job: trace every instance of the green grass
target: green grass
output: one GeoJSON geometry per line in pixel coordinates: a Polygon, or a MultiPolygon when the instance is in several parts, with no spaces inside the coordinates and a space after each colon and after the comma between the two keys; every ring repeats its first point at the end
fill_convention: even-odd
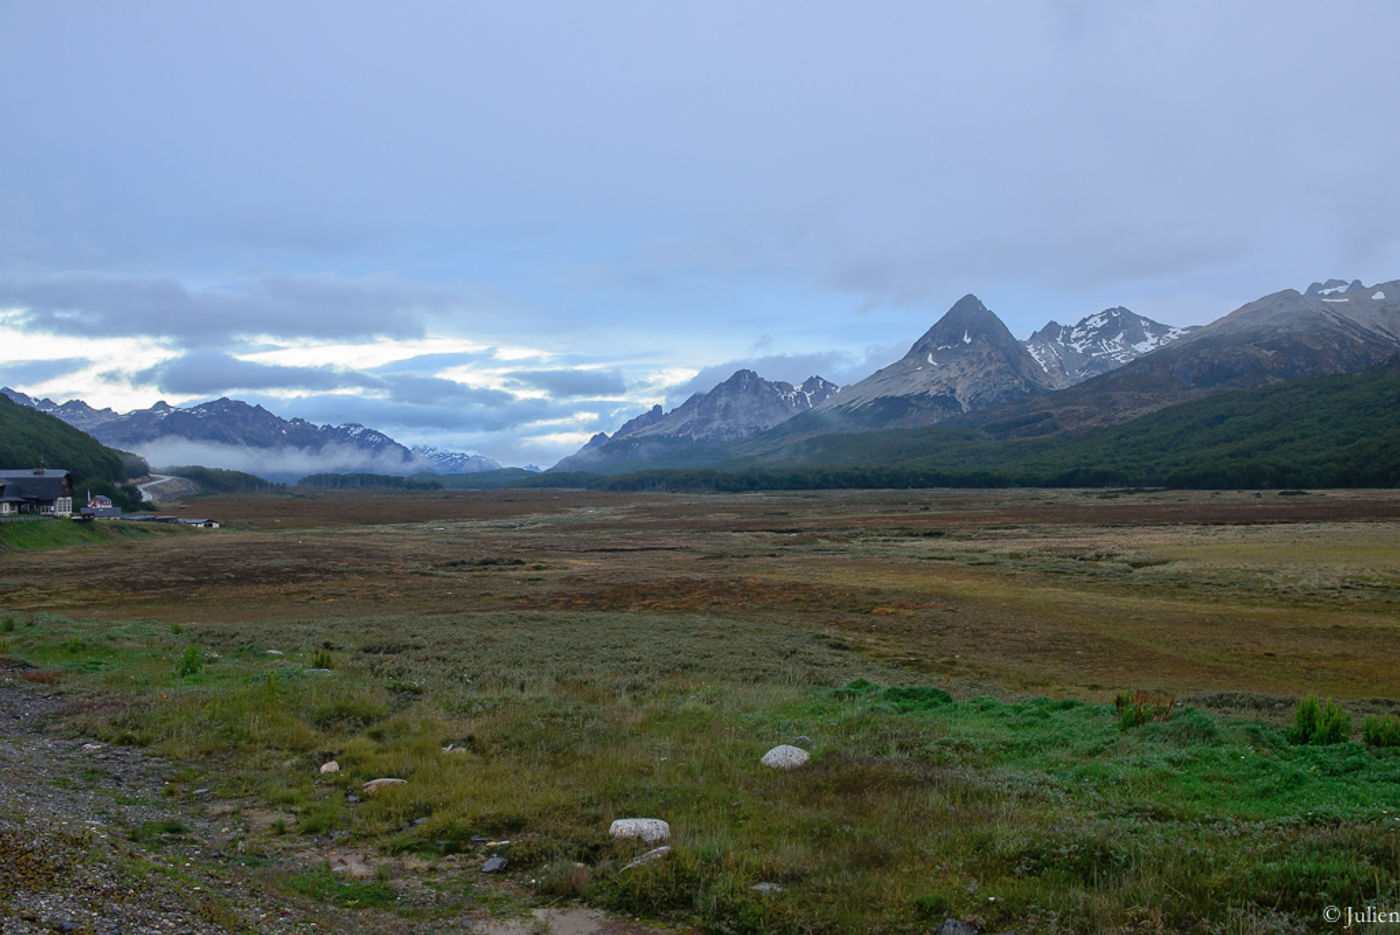
{"type": "Polygon", "coordinates": [[[24,552],[109,542],[115,539],[140,538],[152,535],[168,534],[173,530],[118,522],[78,522],[62,519],[39,519],[0,523],[0,554],[9,551],[24,552]]]}
{"type": "MultiPolygon", "coordinates": [[[[1124,728],[1116,708],[1069,699],[959,697],[851,652],[819,632],[700,616],[597,613],[483,613],[286,624],[201,624],[175,635],[168,624],[43,619],[10,635],[28,659],[102,662],[69,675],[66,691],[116,694],[126,702],[85,724],[111,740],[149,745],[222,797],[253,797],[295,817],[282,828],[291,839],[342,831],[359,847],[426,856],[481,852],[473,837],[509,838],[510,876],[545,899],[576,897],[629,913],[687,921],[713,932],[922,932],[944,915],[980,916],[988,928],[1093,933],[1154,923],[1169,931],[1253,931],[1244,918],[1310,927],[1324,905],[1388,904],[1400,897],[1399,749],[1289,743],[1282,728],[1178,707],[1166,718],[1124,728]],[[661,817],[673,824],[675,852],[666,861],[622,871],[638,849],[613,844],[605,833],[612,818],[661,817]],[[757,763],[769,746],[810,736],[813,759],[800,770],[776,773],[757,763]],[[345,797],[381,775],[409,780],[355,805],[345,797]],[[179,676],[176,666],[193,635],[207,658],[202,670],[179,676]],[[308,671],[329,642],[338,664],[330,675],[308,671]],[[318,772],[327,754],[341,763],[338,773],[318,772]],[[761,881],[785,887],[766,896],[751,889],[761,881]]],[[[388,881],[350,882],[315,867],[286,882],[297,893],[348,906],[393,906],[398,892],[388,881]]]]}
{"type": "Polygon", "coordinates": [[[299,894],[350,908],[390,908],[397,902],[397,894],[391,885],[382,881],[360,881],[343,879],[332,872],[328,866],[323,865],[293,873],[283,882],[287,889],[299,894]]]}

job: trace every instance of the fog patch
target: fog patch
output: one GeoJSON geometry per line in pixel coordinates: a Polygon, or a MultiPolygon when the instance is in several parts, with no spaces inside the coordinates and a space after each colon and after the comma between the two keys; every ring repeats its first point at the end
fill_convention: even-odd
{"type": "Polygon", "coordinates": [[[408,475],[420,469],[416,462],[405,458],[402,451],[370,452],[347,445],[329,444],[317,449],[289,447],[263,448],[196,441],[167,436],[129,447],[153,465],[198,465],[246,472],[274,482],[289,483],[313,473],[347,473],[354,472],[408,475]]]}

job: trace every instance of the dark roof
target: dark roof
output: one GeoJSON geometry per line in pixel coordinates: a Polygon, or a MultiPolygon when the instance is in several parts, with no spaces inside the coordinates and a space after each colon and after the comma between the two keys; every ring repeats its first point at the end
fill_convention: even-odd
{"type": "Polygon", "coordinates": [[[0,489],[6,497],[18,497],[34,500],[55,500],[61,497],[71,495],[71,474],[65,470],[34,470],[0,470],[0,489]]]}

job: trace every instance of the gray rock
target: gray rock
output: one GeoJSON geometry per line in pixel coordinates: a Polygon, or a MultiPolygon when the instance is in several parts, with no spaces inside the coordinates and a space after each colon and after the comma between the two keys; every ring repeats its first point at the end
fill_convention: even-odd
{"type": "Polygon", "coordinates": [[[934,931],[934,935],[980,935],[981,930],[971,922],[957,919],[945,919],[934,931]]]}
{"type": "Polygon", "coordinates": [[[782,744],[771,749],[761,759],[762,765],[777,769],[792,769],[803,765],[809,760],[809,754],[804,750],[793,745],[782,744]]]}
{"type": "Polygon", "coordinates": [[[612,821],[609,831],[609,836],[616,840],[631,839],[638,839],[647,844],[660,844],[670,839],[670,826],[665,820],[651,818],[629,818],[612,821]]]}
{"type": "Polygon", "coordinates": [[[508,860],[503,857],[492,857],[484,862],[481,873],[494,873],[504,871],[508,865],[508,860]]]}
{"type": "Polygon", "coordinates": [[[671,853],[672,849],[670,846],[661,846],[648,851],[644,853],[622,867],[620,872],[658,860],[665,857],[671,853]]]}
{"type": "Polygon", "coordinates": [[[761,882],[750,887],[751,890],[762,895],[768,895],[782,892],[785,889],[781,885],[769,882],[761,882]]]}
{"type": "Polygon", "coordinates": [[[807,735],[802,735],[793,740],[793,745],[802,748],[807,749],[812,746],[812,741],[807,735]]]}
{"type": "Polygon", "coordinates": [[[368,795],[375,795],[387,788],[393,786],[406,784],[407,780],[400,778],[385,777],[371,780],[362,785],[362,791],[368,795]]]}

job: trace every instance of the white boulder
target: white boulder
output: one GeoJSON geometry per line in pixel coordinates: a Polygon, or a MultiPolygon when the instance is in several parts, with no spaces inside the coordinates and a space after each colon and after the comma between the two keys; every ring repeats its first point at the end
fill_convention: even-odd
{"type": "Polygon", "coordinates": [[[790,769],[801,766],[808,761],[809,755],[806,751],[798,747],[786,744],[782,744],[770,749],[761,759],[762,765],[777,769],[790,769]]]}
{"type": "Polygon", "coordinates": [[[652,818],[629,818],[616,820],[611,823],[609,834],[613,839],[638,839],[647,844],[662,844],[670,839],[670,826],[666,821],[652,818]]]}

